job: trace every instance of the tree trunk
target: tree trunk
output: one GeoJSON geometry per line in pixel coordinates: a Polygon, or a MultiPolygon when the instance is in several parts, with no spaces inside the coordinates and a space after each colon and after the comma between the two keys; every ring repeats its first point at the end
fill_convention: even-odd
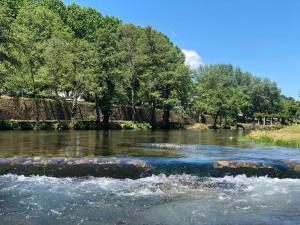
{"type": "Polygon", "coordinates": [[[151,121],[150,121],[152,128],[156,128],[157,124],[156,117],[156,104],[152,104],[154,105],[151,107],[151,121]]]}
{"type": "Polygon", "coordinates": [[[217,128],[216,124],[217,125],[218,114],[216,114],[214,120],[213,128],[216,129],[217,128]]]}
{"type": "Polygon", "coordinates": [[[201,123],[202,119],[201,117],[201,113],[199,110],[197,113],[197,117],[196,121],[197,123],[201,123]]]}
{"type": "Polygon", "coordinates": [[[100,107],[99,102],[96,98],[95,104],[96,102],[95,106],[96,118],[97,127],[99,130],[101,122],[100,111],[100,107]]]}
{"type": "Polygon", "coordinates": [[[110,127],[109,124],[110,113],[106,111],[102,111],[103,115],[103,129],[105,130],[109,130],[110,127]]]}
{"type": "Polygon", "coordinates": [[[74,121],[75,119],[76,114],[77,110],[77,97],[75,97],[72,102],[71,113],[71,120],[74,121]]]}
{"type": "Polygon", "coordinates": [[[163,123],[164,129],[169,129],[170,127],[170,109],[168,108],[164,110],[163,115],[163,123]]]}
{"type": "Polygon", "coordinates": [[[131,100],[132,116],[132,121],[135,121],[136,119],[135,103],[135,92],[134,85],[134,81],[132,81],[131,88],[131,100]]]}
{"type": "Polygon", "coordinates": [[[34,97],[35,108],[36,118],[36,123],[39,124],[40,118],[39,102],[39,99],[36,97],[34,97]]]}

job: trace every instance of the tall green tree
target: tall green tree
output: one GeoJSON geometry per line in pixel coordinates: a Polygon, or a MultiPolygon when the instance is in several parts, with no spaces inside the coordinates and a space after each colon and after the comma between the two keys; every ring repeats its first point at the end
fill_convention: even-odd
{"type": "Polygon", "coordinates": [[[89,84],[87,87],[87,94],[90,100],[95,101],[96,105],[96,113],[97,121],[100,122],[100,111],[103,117],[104,128],[107,129],[109,128],[109,120],[113,110],[113,105],[117,100],[118,92],[120,83],[120,73],[117,60],[117,42],[116,35],[120,25],[119,20],[111,17],[106,17],[105,26],[98,29],[94,35],[95,39],[94,45],[96,49],[97,53],[97,60],[96,73],[92,76],[89,77],[89,84]]]}
{"type": "Polygon", "coordinates": [[[121,26],[118,32],[118,53],[120,68],[122,72],[122,79],[124,87],[128,97],[129,101],[128,101],[131,106],[132,113],[131,118],[134,122],[136,119],[136,105],[138,100],[137,96],[139,89],[142,75],[143,71],[142,64],[143,56],[142,58],[141,40],[142,30],[138,27],[131,24],[126,24],[121,26]]]}
{"type": "Polygon", "coordinates": [[[98,54],[94,45],[85,40],[76,39],[71,43],[70,62],[71,64],[69,74],[65,73],[63,77],[63,85],[62,89],[66,94],[67,97],[72,99],[72,110],[71,116],[73,120],[77,112],[78,104],[78,100],[86,95],[90,87],[90,81],[96,76],[96,72],[98,60],[98,54]]]}
{"type": "Polygon", "coordinates": [[[274,114],[279,112],[280,110],[280,100],[281,92],[280,90],[275,83],[267,79],[262,79],[254,77],[251,85],[249,89],[248,93],[250,97],[251,105],[248,110],[249,110],[247,114],[252,115],[255,113],[259,113],[274,114]]]}
{"type": "MultiPolygon", "coordinates": [[[[156,109],[161,108],[163,111],[163,126],[168,128],[170,124],[170,112],[175,106],[179,105],[178,92],[177,90],[179,86],[183,87],[181,81],[183,81],[185,76],[190,76],[190,73],[185,73],[187,72],[181,69],[184,61],[184,56],[180,50],[172,44],[168,38],[161,33],[154,30],[150,27],[145,27],[141,44],[143,57],[143,67],[144,67],[142,79],[142,86],[140,95],[145,105],[150,109],[151,117],[151,124],[155,127],[157,122],[156,119],[156,109]]],[[[188,86],[190,82],[186,84],[188,86]]]]}
{"type": "Polygon", "coordinates": [[[243,91],[235,78],[236,76],[234,68],[230,65],[214,65],[202,68],[199,74],[196,78],[198,83],[196,86],[196,102],[197,110],[203,112],[203,111],[214,116],[214,121],[213,126],[216,127],[219,118],[220,123],[224,120],[225,123],[232,122],[237,123],[238,114],[250,105],[249,96],[243,91]]]}
{"type": "Polygon", "coordinates": [[[15,45],[15,41],[12,34],[11,35],[12,24],[17,15],[19,9],[19,5],[20,1],[14,0],[4,0],[0,2],[0,95],[4,90],[4,83],[7,76],[12,73],[15,68],[18,64],[17,60],[13,53],[15,45]]]}
{"type": "Polygon", "coordinates": [[[72,4],[67,7],[66,18],[66,22],[68,26],[72,29],[74,33],[76,38],[81,39],[85,39],[91,42],[93,42],[96,37],[96,31],[100,28],[106,25],[105,19],[102,16],[99,12],[94,9],[87,7],[81,7],[75,4],[72,4]]]}
{"type": "Polygon", "coordinates": [[[36,113],[36,119],[38,122],[40,118],[39,107],[39,100],[45,88],[45,81],[42,75],[43,69],[42,69],[45,64],[45,47],[51,39],[60,35],[60,31],[64,29],[64,24],[57,15],[45,7],[33,5],[28,5],[20,10],[15,20],[12,25],[12,34],[16,41],[16,57],[21,65],[17,72],[9,77],[8,80],[7,85],[12,93],[33,97],[35,101],[36,113]]]}

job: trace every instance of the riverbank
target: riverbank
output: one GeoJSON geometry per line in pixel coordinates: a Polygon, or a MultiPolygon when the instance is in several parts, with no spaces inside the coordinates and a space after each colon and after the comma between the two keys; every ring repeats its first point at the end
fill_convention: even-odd
{"type": "MultiPolygon", "coordinates": [[[[100,123],[100,124],[94,121],[73,120],[73,121],[69,120],[59,121],[41,121],[37,122],[32,120],[0,120],[0,130],[91,130],[104,129],[104,125],[100,123]]],[[[151,125],[148,123],[144,123],[129,121],[122,120],[118,121],[113,121],[109,123],[109,128],[113,130],[117,130],[144,129],[152,129],[151,125]]]]}
{"type": "MultiPolygon", "coordinates": [[[[76,120],[42,120],[38,122],[34,120],[0,120],[0,131],[7,130],[101,130],[105,128],[103,123],[98,124],[95,120],[76,120]]],[[[232,129],[255,130],[278,130],[282,126],[270,125],[261,125],[245,124],[241,124],[240,123],[238,127],[234,126],[230,126],[214,127],[212,125],[201,123],[172,122],[171,121],[168,129],[172,130],[177,129],[197,130],[218,129],[232,129]]],[[[156,129],[164,129],[163,123],[157,122],[156,127],[152,127],[150,123],[144,122],[139,122],[128,120],[113,120],[109,122],[109,130],[121,130],[156,129]]]]}
{"type": "Polygon", "coordinates": [[[275,145],[280,146],[291,147],[300,148],[300,125],[293,125],[277,130],[266,131],[260,130],[255,130],[250,133],[250,134],[243,138],[241,139],[244,141],[252,141],[256,143],[270,145],[275,145]]]}

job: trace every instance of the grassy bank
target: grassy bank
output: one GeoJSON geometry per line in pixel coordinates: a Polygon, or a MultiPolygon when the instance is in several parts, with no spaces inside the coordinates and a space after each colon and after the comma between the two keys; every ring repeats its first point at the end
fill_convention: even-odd
{"type": "Polygon", "coordinates": [[[293,125],[277,130],[266,131],[258,130],[252,131],[251,133],[242,139],[242,141],[253,141],[260,144],[275,145],[281,146],[290,147],[300,148],[300,125],[293,125]]]}

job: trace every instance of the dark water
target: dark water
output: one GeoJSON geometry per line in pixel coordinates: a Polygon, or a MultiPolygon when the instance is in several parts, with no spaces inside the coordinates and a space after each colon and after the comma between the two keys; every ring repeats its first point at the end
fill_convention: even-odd
{"type": "Polygon", "coordinates": [[[0,225],[21,224],[138,224],[282,224],[300,224],[300,179],[298,179],[298,167],[300,160],[300,149],[294,149],[270,146],[264,146],[239,142],[238,138],[243,135],[243,131],[209,131],[127,131],[97,132],[93,131],[49,132],[0,132],[0,161],[5,167],[0,178],[0,225]],[[72,177],[50,177],[52,170],[63,171],[67,168],[72,170],[72,177]],[[24,176],[28,171],[33,174],[37,171],[44,174],[32,176],[24,176]],[[142,170],[133,176],[128,170],[142,170]],[[88,174],[92,171],[86,166],[95,167],[94,174],[88,174]],[[76,176],[84,168],[85,176],[76,176]],[[12,171],[19,174],[5,174],[5,171],[12,171]],[[44,170],[36,170],[36,167],[42,167],[44,170]],[[51,163],[51,171],[46,169],[51,163]],[[31,163],[35,169],[30,170],[31,163]],[[128,174],[121,178],[120,174],[128,174]],[[91,177],[96,173],[97,177],[91,177]]]}

